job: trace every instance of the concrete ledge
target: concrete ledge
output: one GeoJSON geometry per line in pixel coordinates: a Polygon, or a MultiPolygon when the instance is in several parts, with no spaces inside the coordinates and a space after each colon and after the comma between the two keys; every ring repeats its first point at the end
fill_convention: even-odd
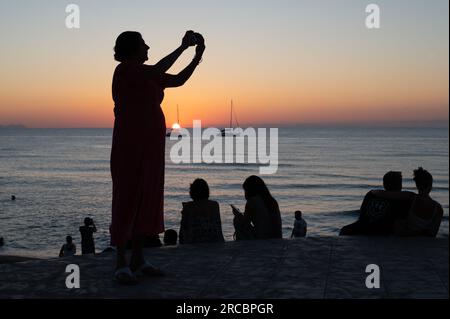
{"type": "Polygon", "coordinates": [[[448,298],[449,262],[448,239],[409,238],[325,237],[312,237],[304,239],[233,242],[217,244],[188,245],[147,249],[145,253],[148,260],[167,272],[167,276],[158,278],[144,278],[137,286],[125,287],[113,282],[112,277],[115,253],[109,253],[93,256],[77,256],[69,258],[31,261],[9,264],[0,264],[0,298],[283,298],[448,298]],[[67,289],[65,285],[66,276],[65,267],[73,263],[80,266],[81,289],[67,289]],[[365,283],[367,275],[365,271],[367,264],[378,264],[381,272],[381,287],[377,289],[367,289],[365,283]]]}

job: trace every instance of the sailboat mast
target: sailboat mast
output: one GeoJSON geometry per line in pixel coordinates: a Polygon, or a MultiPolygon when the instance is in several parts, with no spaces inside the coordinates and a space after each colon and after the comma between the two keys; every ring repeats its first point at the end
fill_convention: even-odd
{"type": "Polygon", "coordinates": [[[230,119],[230,126],[228,127],[232,128],[233,127],[232,124],[233,108],[233,100],[231,100],[231,104],[230,119]]]}
{"type": "Polygon", "coordinates": [[[177,124],[181,125],[180,124],[179,117],[179,107],[177,103],[177,124]]]}

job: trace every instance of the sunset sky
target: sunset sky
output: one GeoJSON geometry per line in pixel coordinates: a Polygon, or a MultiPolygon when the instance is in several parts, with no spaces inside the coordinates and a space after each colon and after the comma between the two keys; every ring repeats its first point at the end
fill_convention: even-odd
{"type": "MultiPolygon", "coordinates": [[[[41,0],[0,1],[0,125],[21,123],[29,127],[113,127],[113,102],[111,96],[111,81],[116,62],[113,58],[113,45],[118,34],[126,30],[139,30],[150,47],[148,64],[153,64],[179,46],[185,31],[191,29],[202,33],[206,40],[206,49],[202,63],[187,84],[180,88],[166,89],[163,105],[168,127],[176,121],[176,104],[180,106],[181,125],[190,126],[193,119],[201,119],[207,126],[222,126],[228,122],[230,98],[234,100],[239,122],[243,125],[271,124],[288,125],[299,123],[361,123],[368,124],[393,122],[448,121],[449,49],[448,0],[412,0],[380,1],[345,0],[339,1],[294,0],[160,1],[77,0],[69,1],[41,0]],[[373,1],[381,7],[381,29],[365,28],[365,6],[373,1]],[[67,29],[65,25],[65,6],[70,3],[78,4],[81,10],[81,29],[67,29]]],[[[189,48],[169,72],[176,73],[193,58],[195,49],[189,48]]]]}

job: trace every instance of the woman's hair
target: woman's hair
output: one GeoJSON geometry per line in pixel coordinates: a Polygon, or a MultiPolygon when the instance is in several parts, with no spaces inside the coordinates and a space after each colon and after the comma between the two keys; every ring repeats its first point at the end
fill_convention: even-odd
{"type": "Polygon", "coordinates": [[[194,201],[204,199],[208,199],[209,197],[209,187],[207,183],[204,179],[195,179],[193,183],[190,186],[190,196],[194,201]]]}
{"type": "Polygon", "coordinates": [[[258,176],[252,175],[245,180],[243,187],[246,192],[248,198],[255,196],[260,196],[263,200],[270,212],[273,214],[278,210],[278,204],[271,194],[264,181],[258,176]]]}
{"type": "Polygon", "coordinates": [[[246,193],[246,197],[247,199],[254,196],[260,196],[265,204],[269,212],[270,216],[270,220],[272,227],[272,232],[271,237],[276,238],[282,238],[281,229],[281,220],[279,212],[279,207],[277,201],[273,198],[264,181],[258,176],[252,175],[245,180],[243,187],[246,193]]]}
{"type": "Polygon", "coordinates": [[[425,170],[421,167],[417,168],[419,169],[414,170],[414,176],[413,180],[415,181],[416,186],[418,190],[423,190],[430,189],[432,188],[433,180],[432,175],[426,170],[425,170]]]}
{"type": "Polygon", "coordinates": [[[114,49],[115,52],[114,57],[116,61],[123,62],[131,57],[136,54],[142,41],[142,37],[140,33],[135,31],[125,31],[117,37],[114,49]]]}

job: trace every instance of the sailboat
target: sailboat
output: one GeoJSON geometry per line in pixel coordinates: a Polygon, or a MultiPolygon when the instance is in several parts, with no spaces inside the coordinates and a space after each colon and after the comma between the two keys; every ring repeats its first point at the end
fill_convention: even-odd
{"type": "Polygon", "coordinates": [[[233,125],[233,113],[235,118],[236,123],[236,127],[239,127],[239,123],[238,123],[236,114],[234,114],[233,104],[233,100],[231,100],[230,118],[229,127],[230,131],[225,128],[221,129],[221,134],[223,137],[226,136],[238,136],[230,130],[235,128],[233,125]]]}
{"type": "Polygon", "coordinates": [[[170,128],[166,129],[166,137],[170,137],[173,131],[176,132],[178,132],[178,137],[182,136],[181,135],[181,132],[180,134],[179,130],[181,127],[179,119],[179,107],[177,103],[177,122],[174,124],[172,128],[170,128]],[[175,126],[176,124],[176,128],[175,126]]]}

